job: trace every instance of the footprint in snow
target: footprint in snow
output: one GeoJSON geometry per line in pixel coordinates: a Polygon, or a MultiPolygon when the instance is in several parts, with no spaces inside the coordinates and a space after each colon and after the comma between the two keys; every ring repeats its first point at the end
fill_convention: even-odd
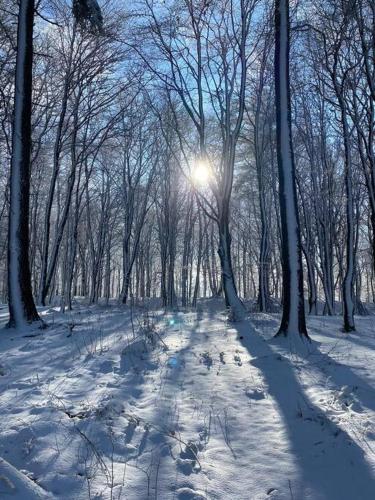
{"type": "Polygon", "coordinates": [[[239,355],[235,355],[234,358],[235,363],[239,366],[242,366],[242,361],[240,356],[239,355]]]}
{"type": "Polygon", "coordinates": [[[276,498],[278,490],[275,488],[269,488],[267,491],[267,499],[268,497],[272,498],[276,498]]]}
{"type": "Polygon", "coordinates": [[[209,371],[213,364],[213,360],[211,356],[208,352],[205,352],[200,354],[200,363],[205,365],[209,371]]]}
{"type": "Polygon", "coordinates": [[[255,389],[253,390],[247,390],[246,392],[246,396],[251,399],[256,400],[260,400],[265,399],[265,395],[263,391],[259,389],[255,389]]]}
{"type": "Polygon", "coordinates": [[[356,386],[343,386],[340,390],[335,392],[334,397],[334,403],[344,411],[348,411],[350,410],[356,413],[362,413],[362,408],[360,404],[356,398],[355,394],[359,388],[356,386]]]}
{"type": "Polygon", "coordinates": [[[33,406],[29,411],[30,414],[33,415],[38,415],[42,413],[49,412],[51,411],[50,408],[49,408],[45,406],[33,406]]]}
{"type": "Polygon", "coordinates": [[[98,371],[104,374],[107,374],[113,372],[114,366],[111,360],[105,360],[98,366],[96,366],[96,371],[98,371]]]}
{"type": "Polygon", "coordinates": [[[207,499],[206,495],[202,492],[200,492],[189,487],[181,487],[176,491],[178,500],[205,500],[207,499]]]}
{"type": "Polygon", "coordinates": [[[181,451],[179,458],[176,459],[178,469],[185,475],[189,475],[200,470],[200,466],[198,462],[197,457],[199,450],[203,449],[202,443],[197,444],[193,441],[189,441],[185,447],[185,449],[181,451]]]}

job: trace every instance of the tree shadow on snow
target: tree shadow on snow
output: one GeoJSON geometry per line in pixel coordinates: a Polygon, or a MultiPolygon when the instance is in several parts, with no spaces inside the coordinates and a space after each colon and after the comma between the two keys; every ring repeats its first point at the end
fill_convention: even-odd
{"type": "Polygon", "coordinates": [[[308,330],[313,333],[321,334],[322,329],[324,332],[324,336],[328,337],[337,341],[345,341],[349,340],[353,343],[364,348],[374,350],[375,344],[374,334],[367,331],[366,326],[356,320],[357,324],[356,326],[357,330],[355,332],[345,333],[340,330],[341,325],[333,324],[322,318],[321,325],[317,326],[316,324],[308,324],[308,330]],[[327,323],[328,323],[329,327],[334,330],[336,329],[336,334],[326,330],[327,323]],[[366,339],[372,339],[372,341],[366,341],[366,339]]]}
{"type": "MultiPolygon", "coordinates": [[[[149,433],[140,450],[138,458],[144,453],[145,464],[149,459],[149,484],[147,493],[144,481],[136,486],[134,491],[144,491],[144,498],[156,498],[161,491],[168,491],[177,500],[191,500],[199,497],[194,487],[194,476],[201,471],[199,456],[206,443],[207,436],[204,432],[186,436],[186,431],[183,419],[186,415],[180,414],[179,401],[179,392],[193,381],[194,374],[187,370],[188,359],[192,354],[194,347],[198,347],[207,334],[200,323],[202,319],[209,319],[214,313],[199,310],[195,313],[189,311],[188,327],[180,333],[185,336],[184,341],[179,350],[173,352],[163,370],[163,374],[152,414],[149,418],[150,426],[149,433]]],[[[170,327],[172,331],[175,327],[177,332],[179,322],[178,315],[171,315],[176,320],[170,327]]],[[[193,365],[196,369],[200,365],[193,365]]],[[[142,475],[138,478],[142,481],[142,475]]],[[[201,361],[197,359],[197,364],[201,361]]],[[[204,365],[202,361],[202,371],[204,365]]]]}
{"type": "MultiPolygon", "coordinates": [[[[347,433],[325,415],[323,411],[309,400],[303,390],[296,376],[296,371],[288,357],[282,355],[283,349],[274,350],[270,342],[263,339],[246,321],[235,326],[241,342],[251,356],[250,363],[261,371],[268,387],[269,394],[277,403],[287,434],[292,452],[300,469],[301,479],[299,485],[290,485],[295,499],[311,498],[329,500],[370,500],[375,490],[375,475],[365,458],[363,450],[353,441],[347,433]]],[[[343,366],[343,372],[333,381],[338,382],[345,379],[348,374],[343,366]]],[[[282,347],[282,339],[277,345],[282,347]]],[[[329,356],[322,354],[323,358],[329,358],[329,356]]],[[[286,355],[291,353],[285,350],[286,355]]]]}
{"type": "MultiPolygon", "coordinates": [[[[370,410],[375,412],[375,388],[369,384],[366,380],[358,375],[351,367],[329,355],[321,351],[317,351],[316,355],[311,355],[309,359],[310,363],[316,367],[323,375],[327,377],[327,384],[331,389],[340,391],[345,385],[355,391],[355,395],[359,402],[370,410]]],[[[359,338],[356,332],[351,333],[349,338],[345,333],[339,332],[335,334],[324,328],[324,322],[328,322],[331,329],[337,326],[337,317],[326,317],[322,318],[323,326],[319,328],[308,320],[308,329],[314,339],[314,331],[320,336],[323,329],[324,336],[337,341],[337,342],[350,340],[350,342],[363,346],[369,349],[374,349],[374,343],[368,343],[359,338]]],[[[265,328],[267,331],[265,336],[267,339],[269,331],[272,327],[272,336],[276,330],[279,324],[279,317],[255,318],[251,317],[251,324],[263,334],[265,328]]],[[[371,339],[371,334],[361,334],[359,334],[371,339]]]]}

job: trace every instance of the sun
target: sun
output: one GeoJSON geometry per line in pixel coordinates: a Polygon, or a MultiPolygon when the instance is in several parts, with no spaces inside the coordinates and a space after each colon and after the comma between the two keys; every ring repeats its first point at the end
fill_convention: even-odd
{"type": "Polygon", "coordinates": [[[211,173],[210,168],[207,161],[201,159],[199,160],[198,160],[193,168],[191,177],[194,184],[198,186],[206,186],[209,184],[211,177],[211,173]]]}

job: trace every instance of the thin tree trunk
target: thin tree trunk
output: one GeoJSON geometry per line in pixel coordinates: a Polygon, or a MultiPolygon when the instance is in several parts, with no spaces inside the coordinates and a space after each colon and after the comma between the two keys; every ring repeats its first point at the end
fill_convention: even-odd
{"type": "Polygon", "coordinates": [[[244,305],[238,296],[232,267],[231,248],[231,237],[229,229],[229,203],[224,202],[218,223],[219,231],[219,245],[218,252],[221,264],[222,282],[226,307],[230,309],[231,318],[236,321],[237,320],[242,320],[246,312],[244,305]]]}
{"type": "Polygon", "coordinates": [[[62,148],[62,144],[63,130],[67,109],[69,93],[71,81],[71,70],[73,55],[73,48],[75,39],[76,25],[74,25],[72,38],[70,42],[68,64],[64,81],[64,87],[55,140],[53,156],[53,168],[47,200],[46,210],[44,218],[44,228],[42,252],[41,258],[42,262],[41,275],[38,300],[40,304],[45,305],[45,301],[48,291],[46,292],[48,269],[50,237],[50,222],[54,197],[60,166],[60,156],[62,148]]]}
{"type": "Polygon", "coordinates": [[[199,214],[198,219],[199,223],[198,246],[197,253],[197,257],[196,276],[193,297],[192,305],[195,309],[197,305],[197,301],[200,287],[200,277],[201,269],[202,251],[203,234],[202,225],[202,217],[200,213],[199,214]]]}
{"type": "Polygon", "coordinates": [[[352,172],[349,139],[349,133],[345,105],[339,97],[342,120],[345,158],[345,181],[346,203],[346,220],[347,226],[346,249],[346,268],[342,286],[343,300],[343,317],[344,323],[343,328],[345,332],[355,331],[354,314],[354,302],[353,295],[355,264],[354,238],[355,238],[354,216],[353,199],[352,172]]]}

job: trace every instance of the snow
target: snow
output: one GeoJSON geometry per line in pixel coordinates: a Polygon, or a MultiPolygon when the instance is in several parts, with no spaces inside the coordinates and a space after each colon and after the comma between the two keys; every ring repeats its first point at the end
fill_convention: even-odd
{"type": "Polygon", "coordinates": [[[16,497],[31,500],[39,500],[48,498],[47,493],[42,489],[25,474],[21,471],[19,471],[2,458],[0,458],[0,492],[1,498],[11,496],[12,498],[16,497]]]}
{"type": "MultiPolygon", "coordinates": [[[[308,330],[315,342],[308,353],[290,352],[286,343],[272,338],[279,324],[279,315],[255,314],[238,324],[229,323],[215,301],[205,301],[198,312],[168,314],[158,311],[116,306],[78,306],[74,312],[62,314],[57,308],[44,308],[40,311],[49,329],[3,330],[0,337],[0,498],[6,498],[109,499],[143,500],[149,498],[163,500],[224,499],[249,500],[284,499],[370,500],[375,490],[375,337],[372,317],[357,318],[358,331],[350,336],[340,332],[341,317],[308,317],[308,330]]],[[[8,318],[4,308],[0,313],[0,321],[4,324],[8,318]]]]}

